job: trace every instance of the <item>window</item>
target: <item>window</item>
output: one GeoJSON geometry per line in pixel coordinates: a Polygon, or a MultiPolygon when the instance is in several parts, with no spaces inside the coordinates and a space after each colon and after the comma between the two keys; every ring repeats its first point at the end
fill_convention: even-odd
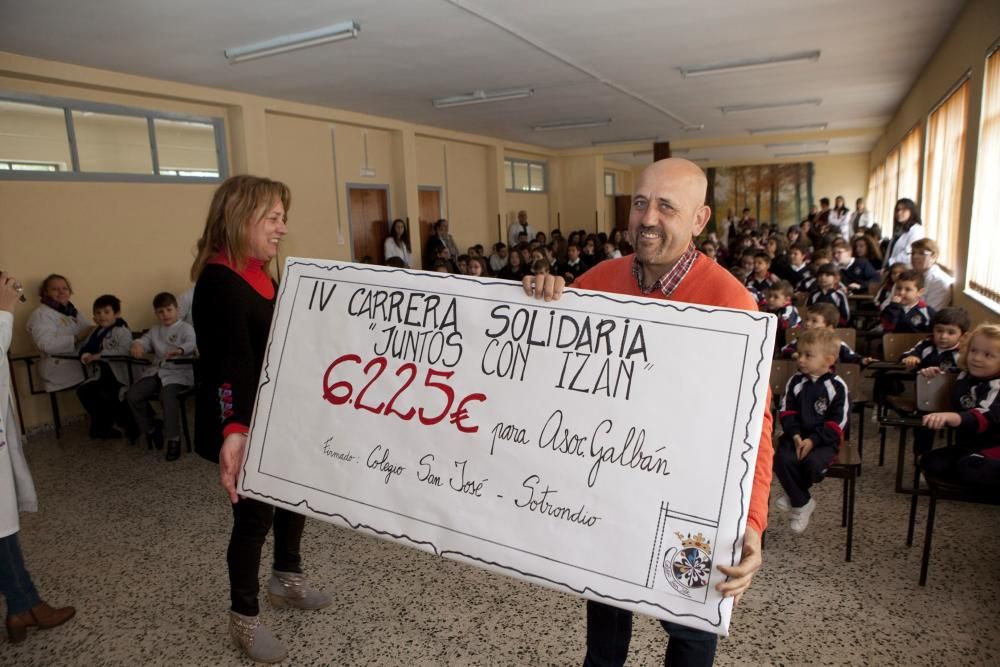
{"type": "Polygon", "coordinates": [[[889,153],[883,165],[882,178],[882,195],[881,206],[876,212],[884,235],[891,236],[894,224],[894,209],[897,198],[898,167],[900,151],[898,147],[889,153]]]}
{"type": "Polygon", "coordinates": [[[524,192],[546,192],[546,186],[545,163],[507,158],[504,162],[505,172],[505,184],[507,191],[524,192]]]}
{"type": "Polygon", "coordinates": [[[225,178],[226,173],[223,119],[205,118],[148,110],[38,96],[0,93],[0,179],[73,180],[194,181],[225,178]]]}
{"type": "Polygon", "coordinates": [[[897,198],[908,198],[916,202],[920,202],[920,194],[919,190],[921,157],[922,127],[919,125],[907,133],[900,145],[897,187],[897,198]]]}
{"type": "Polygon", "coordinates": [[[613,196],[617,194],[616,179],[616,174],[613,172],[605,172],[604,177],[605,196],[613,196]]]}
{"type": "MultiPolygon", "coordinates": [[[[871,172],[868,186],[867,201],[868,210],[873,212],[874,216],[879,216],[883,208],[883,198],[884,164],[881,164],[871,172]]],[[[879,223],[884,232],[886,225],[881,222],[881,218],[875,217],[872,222],[879,223]]]]}
{"type": "Polygon", "coordinates": [[[965,137],[968,108],[968,96],[969,84],[966,80],[930,114],[928,121],[927,160],[924,188],[925,193],[922,214],[926,236],[937,241],[941,249],[938,262],[945,268],[953,270],[955,266],[963,172],[965,137]]]}
{"type": "Polygon", "coordinates": [[[1000,304],[1000,263],[993,259],[1000,240],[1000,225],[996,224],[1000,216],[1000,190],[997,186],[1000,181],[1000,49],[992,53],[987,60],[982,112],[982,119],[978,151],[969,254],[968,283],[970,290],[1000,304]]]}

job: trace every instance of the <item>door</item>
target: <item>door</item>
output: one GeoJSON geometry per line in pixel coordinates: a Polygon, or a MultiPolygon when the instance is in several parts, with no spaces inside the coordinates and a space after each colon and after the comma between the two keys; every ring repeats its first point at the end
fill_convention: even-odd
{"type": "MultiPolygon", "coordinates": [[[[425,189],[421,188],[418,192],[419,202],[419,230],[421,247],[426,247],[427,241],[433,233],[433,226],[441,216],[441,190],[436,188],[432,189],[425,189]]],[[[423,268],[429,271],[432,267],[428,263],[429,258],[423,256],[423,268]]]]}
{"type": "Polygon", "coordinates": [[[384,263],[384,240],[388,232],[388,217],[387,190],[375,188],[359,188],[349,187],[349,216],[352,242],[353,260],[359,262],[368,257],[371,262],[380,264],[384,263]]]}

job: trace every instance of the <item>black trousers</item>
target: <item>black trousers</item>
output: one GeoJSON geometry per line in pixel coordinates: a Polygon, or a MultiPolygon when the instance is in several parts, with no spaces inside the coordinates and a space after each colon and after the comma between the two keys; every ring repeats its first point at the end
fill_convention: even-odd
{"type": "Polygon", "coordinates": [[[232,505],[234,521],[227,555],[231,592],[231,610],[248,617],[258,615],[259,571],[262,547],[273,523],[274,535],[274,554],[273,569],[284,572],[302,573],[301,565],[300,544],[305,521],[305,516],[247,498],[240,498],[239,502],[232,505]]]}
{"type": "Polygon", "coordinates": [[[129,435],[135,429],[130,410],[125,402],[119,399],[119,393],[122,386],[116,379],[107,363],[100,362],[100,373],[97,379],[79,386],[76,391],[79,399],[91,419],[90,436],[94,437],[109,432],[117,422],[129,435]]]}
{"type": "MultiPolygon", "coordinates": [[[[621,667],[625,664],[632,632],[632,612],[593,601],[587,600],[587,651],[583,667],[621,667]]],[[[714,662],[718,638],[715,634],[661,620],[661,624],[669,635],[664,661],[666,667],[711,667],[714,662]]]]}

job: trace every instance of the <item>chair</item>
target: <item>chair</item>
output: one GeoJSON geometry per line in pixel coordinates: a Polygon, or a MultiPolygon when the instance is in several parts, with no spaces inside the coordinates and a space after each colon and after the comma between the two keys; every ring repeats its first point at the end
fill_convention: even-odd
{"type": "Polygon", "coordinates": [[[851,404],[851,413],[859,415],[858,425],[857,452],[859,461],[858,476],[860,476],[860,461],[863,455],[864,430],[865,426],[865,411],[871,399],[862,388],[862,369],[858,364],[844,363],[839,363],[835,365],[836,374],[846,383],[851,404]]]}
{"type": "Polygon", "coordinates": [[[855,349],[857,344],[857,330],[851,327],[835,328],[835,334],[837,338],[847,344],[851,349],[855,349]]]}
{"type": "MultiPolygon", "coordinates": [[[[25,364],[29,387],[29,395],[36,395],[47,394],[50,400],[51,411],[54,429],[57,439],[61,437],[61,422],[58,401],[58,393],[74,390],[81,385],[78,384],[51,392],[35,386],[32,370],[35,362],[42,358],[38,355],[24,355],[12,356],[8,355],[8,362],[10,366],[10,374],[13,391],[15,395],[18,413],[22,434],[24,433],[24,425],[19,398],[17,395],[16,376],[13,365],[14,362],[21,362],[25,364]]],[[[71,355],[50,355],[53,357],[68,360],[77,359],[71,355]]]]}
{"type": "Polygon", "coordinates": [[[780,398],[783,394],[788,381],[797,371],[797,363],[795,360],[783,359],[774,359],[772,363],[769,379],[770,387],[772,395],[773,408],[777,408],[780,403],[780,398]]]}
{"type": "Polygon", "coordinates": [[[882,336],[882,345],[883,359],[890,361],[898,361],[905,352],[927,337],[927,333],[887,333],[882,336]]]}
{"type": "MultiPolygon", "coordinates": [[[[933,530],[937,504],[938,500],[949,500],[1000,506],[1000,491],[993,489],[977,489],[957,484],[953,481],[925,475],[929,489],[928,494],[930,499],[928,511],[921,565],[919,584],[922,586],[926,585],[931,550],[933,530]]],[[[911,533],[913,520],[911,515],[911,533]]]]}
{"type": "Polygon", "coordinates": [[[842,526],[847,528],[845,551],[845,562],[852,562],[852,555],[854,524],[854,514],[857,476],[860,476],[861,460],[860,448],[845,439],[841,446],[836,459],[827,470],[826,477],[843,480],[842,499],[842,526]]]}

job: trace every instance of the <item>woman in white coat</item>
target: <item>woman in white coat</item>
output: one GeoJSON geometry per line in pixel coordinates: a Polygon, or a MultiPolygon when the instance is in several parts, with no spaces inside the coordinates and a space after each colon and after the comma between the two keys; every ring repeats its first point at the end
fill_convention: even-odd
{"type": "Polygon", "coordinates": [[[885,271],[895,263],[911,264],[911,244],[916,241],[925,238],[924,228],[916,204],[909,198],[898,199],[894,209],[894,230],[893,237],[887,249],[882,271],[885,271]]]}
{"type": "MultiPolygon", "coordinates": [[[[25,566],[18,539],[19,525],[19,511],[37,511],[37,499],[32,479],[21,446],[19,429],[14,416],[13,398],[10,393],[9,364],[0,364],[0,593],[5,599],[7,607],[6,629],[11,643],[23,642],[30,627],[42,629],[55,627],[69,620],[76,613],[73,607],[53,608],[41,600],[25,566]]],[[[7,354],[12,334],[14,306],[19,296],[15,281],[0,271],[0,353],[7,354]]]]}
{"type": "Polygon", "coordinates": [[[41,304],[31,315],[27,324],[27,330],[39,351],[45,355],[40,364],[39,369],[46,392],[53,392],[79,385],[85,379],[82,364],[76,359],[64,359],[54,358],[50,355],[76,355],[77,347],[90,333],[91,327],[70,300],[73,293],[68,280],[61,275],[51,274],[42,283],[39,293],[41,304]]]}
{"type": "Polygon", "coordinates": [[[411,247],[408,230],[405,221],[401,219],[397,219],[392,222],[389,234],[384,241],[384,259],[387,260],[393,257],[397,257],[402,261],[405,268],[410,268],[412,259],[411,254],[411,247]]]}

